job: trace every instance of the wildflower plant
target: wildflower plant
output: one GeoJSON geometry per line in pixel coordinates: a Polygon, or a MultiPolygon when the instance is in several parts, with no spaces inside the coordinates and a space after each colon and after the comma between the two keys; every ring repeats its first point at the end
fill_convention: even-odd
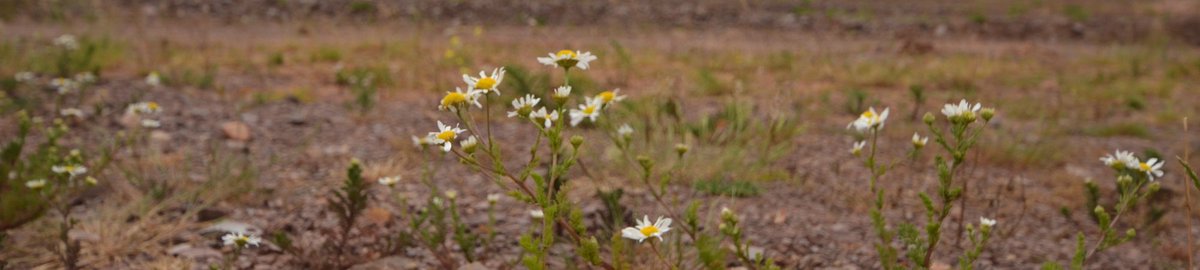
{"type": "Polygon", "coordinates": [[[59,141],[69,130],[61,120],[56,119],[50,127],[45,128],[46,140],[36,147],[31,153],[23,155],[28,141],[28,137],[35,127],[42,128],[41,120],[30,118],[24,111],[17,114],[18,122],[18,135],[6,145],[0,155],[0,175],[7,176],[0,183],[0,221],[0,234],[34,220],[49,211],[57,214],[58,220],[57,240],[62,244],[52,250],[64,269],[78,269],[79,256],[82,248],[78,240],[69,237],[69,233],[79,221],[71,216],[75,201],[87,189],[99,183],[96,178],[89,176],[88,160],[81,150],[71,150],[63,154],[59,141]]]}
{"type": "Polygon", "coordinates": [[[329,208],[338,216],[340,229],[338,235],[337,241],[333,247],[337,265],[345,265],[346,261],[344,254],[351,235],[351,231],[367,206],[368,198],[366,182],[362,176],[362,168],[359,161],[354,159],[347,170],[346,178],[341,187],[333,193],[335,197],[329,208]]]}
{"type": "MultiPolygon", "coordinates": [[[[851,153],[864,159],[864,165],[871,172],[867,187],[874,197],[870,214],[873,228],[879,240],[875,246],[883,269],[899,269],[903,267],[899,262],[899,252],[892,244],[898,238],[904,244],[906,257],[912,264],[924,269],[930,268],[933,254],[941,239],[945,221],[950,214],[954,203],[962,199],[966,183],[955,183],[955,175],[964,164],[967,151],[973,147],[986,125],[994,116],[994,109],[983,109],[980,104],[971,105],[964,100],[956,104],[946,104],[942,111],[948,130],[944,131],[934,115],[929,112],[922,118],[934,140],[949,156],[949,160],[942,156],[937,156],[934,163],[938,177],[938,185],[936,190],[937,202],[923,191],[919,195],[926,212],[926,223],[923,230],[919,230],[913,224],[902,224],[896,229],[889,228],[885,215],[885,191],[877,186],[879,179],[899,164],[900,160],[885,163],[877,157],[879,136],[889,114],[889,108],[880,112],[871,107],[847,126],[868,139],[854,143],[851,153]]],[[[985,231],[982,227],[978,230],[971,226],[968,233],[974,245],[960,260],[960,267],[969,268],[982,251],[991,233],[990,224],[985,231]]],[[[929,138],[914,134],[907,160],[912,160],[927,144],[929,138]]]]}
{"type": "MultiPolygon", "coordinates": [[[[583,101],[572,100],[569,78],[572,69],[585,70],[596,57],[587,52],[565,50],[537,60],[544,64],[561,68],[565,82],[556,90],[541,97],[531,94],[519,97],[511,101],[512,109],[506,116],[525,122],[536,132],[530,150],[530,158],[525,165],[515,169],[505,166],[500,144],[491,134],[492,96],[499,96],[506,71],[502,68],[481,72],[477,76],[463,75],[463,80],[467,85],[446,93],[438,103],[438,109],[452,114],[458,122],[451,124],[438,122],[438,130],[431,132],[423,138],[415,138],[414,142],[435,147],[458,158],[460,162],[486,176],[496,184],[509,192],[510,197],[533,206],[542,213],[540,233],[525,233],[519,241],[523,251],[521,261],[528,269],[545,269],[549,247],[557,242],[555,233],[562,230],[575,245],[577,253],[587,262],[605,269],[613,269],[612,265],[600,260],[598,241],[584,228],[581,211],[568,200],[563,190],[568,180],[566,173],[577,164],[585,139],[577,135],[569,135],[569,128],[585,122],[597,122],[607,101],[617,101],[615,93],[609,99],[588,97],[583,101]],[[482,114],[482,125],[476,120],[482,114]]],[[[460,247],[471,244],[470,236],[462,233],[467,228],[455,228],[460,247]]]]}
{"type": "MultiPolygon", "coordinates": [[[[1087,206],[1090,213],[1099,228],[1098,232],[1090,247],[1084,233],[1080,232],[1076,235],[1077,245],[1073,258],[1070,264],[1070,269],[1083,269],[1089,259],[1109,248],[1126,242],[1136,237],[1136,230],[1133,226],[1121,231],[1119,227],[1121,218],[1134,209],[1137,205],[1156,193],[1161,188],[1161,184],[1156,180],[1164,175],[1162,168],[1165,162],[1156,158],[1140,159],[1131,152],[1117,150],[1100,158],[1101,162],[1112,169],[1116,175],[1114,183],[1116,188],[1115,203],[1112,210],[1107,209],[1099,203],[1100,191],[1099,184],[1089,180],[1084,183],[1085,189],[1088,199],[1087,206]]],[[[1055,263],[1049,261],[1044,268],[1056,269],[1061,267],[1055,263]]],[[[1190,176],[1195,177],[1191,170],[1184,164],[1190,176]]]]}
{"type": "Polygon", "coordinates": [[[232,232],[225,235],[223,235],[221,239],[224,245],[232,249],[230,254],[226,256],[224,264],[224,269],[236,269],[235,264],[242,254],[243,250],[253,247],[258,247],[263,240],[257,236],[240,232],[232,232]]]}

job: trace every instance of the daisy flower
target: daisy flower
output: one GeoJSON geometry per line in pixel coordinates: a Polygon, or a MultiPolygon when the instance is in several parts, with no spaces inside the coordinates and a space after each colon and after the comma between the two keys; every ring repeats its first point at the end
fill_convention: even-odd
{"type": "Polygon", "coordinates": [[[653,237],[657,238],[662,242],[662,235],[670,230],[671,219],[660,217],[652,224],[648,218],[648,216],[644,216],[642,220],[639,220],[637,226],[624,228],[622,231],[622,236],[629,239],[636,240],[640,243],[646,239],[653,237]]]}
{"type": "Polygon", "coordinates": [[[429,137],[428,136],[424,137],[416,136],[411,136],[412,141],[414,145],[415,146],[419,147],[423,147],[424,145],[428,145],[433,144],[429,137]]]}
{"type": "Polygon", "coordinates": [[[453,190],[449,190],[444,192],[444,196],[447,198],[452,200],[456,198],[458,194],[457,191],[453,190]]]}
{"type": "Polygon", "coordinates": [[[1146,173],[1149,180],[1153,181],[1154,179],[1163,175],[1162,167],[1164,163],[1156,158],[1151,158],[1146,162],[1140,162],[1137,167],[1139,171],[1146,173]]]}
{"type": "Polygon", "coordinates": [[[553,97],[559,99],[565,99],[569,97],[572,90],[572,86],[561,86],[554,89],[553,97]]]}
{"type": "Polygon", "coordinates": [[[159,86],[161,83],[161,79],[158,73],[156,72],[150,72],[145,78],[144,80],[147,85],[155,86],[159,86]]]}
{"type": "Polygon", "coordinates": [[[540,219],[544,218],[544,213],[542,210],[538,209],[539,210],[531,210],[529,213],[532,218],[536,219],[540,219]]]}
{"type": "Polygon", "coordinates": [[[60,110],[60,115],[66,117],[83,118],[84,114],[82,110],[75,108],[66,108],[68,109],[64,109],[60,110]]]}
{"type": "Polygon", "coordinates": [[[851,152],[853,155],[858,156],[862,151],[865,146],[866,142],[867,141],[858,141],[860,142],[855,142],[852,147],[851,152]]]}
{"type": "Polygon", "coordinates": [[[51,168],[54,173],[58,173],[60,174],[64,173],[68,174],[73,177],[82,174],[87,173],[88,169],[84,166],[70,164],[72,165],[56,165],[51,168]]]}
{"type": "Polygon", "coordinates": [[[977,114],[981,108],[981,104],[977,103],[973,105],[969,104],[964,98],[957,104],[945,104],[941,112],[953,123],[971,123],[975,121],[977,114]]]}
{"type": "Polygon", "coordinates": [[[392,187],[396,184],[401,180],[401,176],[389,176],[387,177],[382,177],[377,180],[380,184],[390,187],[392,187]]]}
{"type": "Polygon", "coordinates": [[[602,93],[597,94],[595,98],[600,100],[606,107],[612,103],[624,100],[627,97],[619,94],[620,89],[613,89],[615,90],[600,92],[602,93]]]}
{"type": "Polygon", "coordinates": [[[911,138],[912,143],[915,148],[922,148],[926,145],[928,141],[928,137],[921,137],[918,133],[914,133],[912,139],[911,138]]]}
{"type": "Polygon", "coordinates": [[[222,238],[224,245],[229,246],[233,246],[237,248],[243,248],[247,246],[259,246],[262,240],[259,237],[238,232],[232,232],[223,236],[222,238]]]}
{"type": "Polygon", "coordinates": [[[31,180],[26,182],[25,184],[27,188],[32,189],[38,189],[43,188],[46,184],[46,180],[44,179],[37,179],[35,180],[31,180]]]}
{"type": "Polygon", "coordinates": [[[500,200],[501,196],[500,194],[490,194],[488,195],[487,195],[486,199],[489,204],[494,204],[498,202],[500,200]]]}
{"type": "Polygon", "coordinates": [[[625,138],[631,137],[634,131],[632,127],[629,124],[625,123],[620,126],[617,130],[618,135],[625,138]]]}
{"type": "Polygon", "coordinates": [[[78,84],[70,79],[64,78],[56,78],[51,81],[51,85],[55,88],[58,94],[66,94],[72,92],[78,88],[78,84]]]}
{"type": "Polygon", "coordinates": [[[127,113],[140,114],[138,115],[145,114],[151,114],[160,112],[161,108],[159,104],[155,102],[141,102],[135,103],[130,105],[127,109],[127,113]]]}
{"type": "Polygon", "coordinates": [[[65,49],[74,50],[78,48],[79,46],[77,39],[72,35],[68,34],[64,34],[54,39],[54,44],[65,49]]]}
{"type": "Polygon", "coordinates": [[[859,132],[864,132],[873,129],[878,129],[884,127],[884,122],[887,118],[889,114],[890,108],[885,108],[882,113],[877,113],[875,108],[871,107],[868,111],[863,112],[856,120],[847,125],[847,129],[852,128],[859,132]]]}
{"type": "Polygon", "coordinates": [[[992,227],[996,224],[996,220],[992,219],[989,219],[984,217],[980,217],[980,224],[983,226],[988,227],[992,227]]]}
{"type": "Polygon", "coordinates": [[[480,71],[479,77],[472,77],[466,74],[463,75],[464,82],[469,86],[471,90],[479,90],[487,92],[492,92],[498,95],[500,94],[498,87],[504,78],[505,70],[502,66],[501,68],[494,69],[490,76],[485,73],[485,71],[480,71]]]}
{"type": "Polygon", "coordinates": [[[1108,166],[1116,169],[1129,168],[1137,168],[1140,166],[1140,162],[1131,152],[1119,150],[1116,150],[1114,154],[1108,154],[1104,157],[1100,158],[1103,163],[1108,166]]]}
{"type": "Polygon", "coordinates": [[[74,78],[75,81],[85,84],[89,84],[95,82],[96,78],[95,75],[89,72],[84,72],[75,75],[74,78]]]}
{"type": "Polygon", "coordinates": [[[159,121],[152,119],[143,119],[141,122],[142,127],[147,128],[157,128],[161,126],[161,124],[159,121]]]}
{"type": "Polygon", "coordinates": [[[537,60],[541,63],[550,66],[556,66],[568,69],[575,67],[585,70],[589,67],[589,62],[597,59],[598,58],[589,52],[585,52],[566,50],[562,50],[556,53],[548,53],[549,57],[538,57],[537,60]]]}
{"type": "Polygon", "coordinates": [[[453,93],[448,91],[441,101],[438,107],[439,110],[449,110],[456,113],[458,108],[467,106],[468,104],[472,104],[482,109],[482,106],[478,100],[482,93],[481,91],[471,90],[463,92],[461,88],[457,88],[453,93]]]}
{"type": "Polygon", "coordinates": [[[518,116],[527,117],[533,111],[533,107],[540,102],[540,99],[535,96],[531,94],[527,94],[526,96],[512,100],[512,104],[514,111],[508,112],[508,117],[513,117],[518,116]]]}
{"type": "Polygon", "coordinates": [[[431,144],[442,145],[442,150],[446,152],[450,151],[452,147],[452,142],[456,139],[458,135],[466,131],[465,129],[458,128],[458,126],[452,127],[444,124],[440,121],[437,122],[439,130],[438,132],[430,132],[428,136],[431,144]]]}
{"type": "Polygon", "coordinates": [[[603,105],[602,100],[589,97],[587,97],[585,103],[579,105],[579,109],[572,109],[569,113],[571,126],[576,126],[586,118],[594,123],[599,115],[600,109],[603,105]]]}
{"type": "Polygon", "coordinates": [[[535,119],[544,119],[544,124],[545,128],[551,128],[553,123],[559,119],[559,113],[555,110],[548,112],[545,107],[543,107],[536,111],[535,111],[530,114],[530,118],[535,119]]]}
{"type": "Polygon", "coordinates": [[[31,72],[26,71],[24,72],[20,72],[14,75],[14,79],[18,82],[27,82],[32,81],[37,78],[35,74],[31,72]]]}
{"type": "Polygon", "coordinates": [[[468,138],[460,141],[460,144],[464,150],[466,152],[469,154],[474,152],[476,147],[478,143],[478,141],[475,136],[469,136],[468,138]]]}

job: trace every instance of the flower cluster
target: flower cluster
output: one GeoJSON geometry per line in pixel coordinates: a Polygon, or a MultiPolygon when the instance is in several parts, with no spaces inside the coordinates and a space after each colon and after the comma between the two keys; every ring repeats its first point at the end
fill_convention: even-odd
{"type": "Polygon", "coordinates": [[[155,102],[140,102],[129,105],[126,109],[126,115],[129,117],[133,117],[136,119],[140,119],[140,126],[147,128],[156,128],[161,126],[161,123],[157,120],[148,117],[157,114],[162,110],[159,104],[155,102]]]}
{"type": "Polygon", "coordinates": [[[1118,171],[1127,170],[1133,170],[1145,174],[1147,178],[1151,181],[1163,176],[1164,172],[1162,170],[1164,162],[1156,158],[1150,158],[1145,161],[1141,161],[1130,152],[1120,150],[1116,150],[1113,154],[1108,154],[1100,159],[1104,164],[1118,171]]]}
{"type": "MultiPolygon", "coordinates": [[[[536,95],[530,94],[511,100],[512,110],[507,112],[507,117],[527,119],[535,123],[544,130],[552,129],[556,124],[561,124],[560,117],[564,115],[568,116],[570,125],[576,126],[586,121],[591,122],[597,121],[603,110],[609,106],[626,98],[618,89],[602,92],[592,97],[585,97],[585,101],[572,108],[566,106],[571,96],[572,88],[568,83],[554,89],[550,95],[556,104],[552,107],[536,95]]],[[[487,94],[501,94],[500,87],[506,72],[504,67],[494,69],[490,72],[480,71],[479,76],[462,75],[466,88],[458,87],[453,91],[447,91],[438,104],[438,109],[452,112],[462,120],[467,120],[464,114],[471,106],[485,110],[487,94]]],[[[438,130],[421,137],[413,136],[413,143],[417,146],[436,145],[446,152],[450,152],[459,136],[470,129],[471,125],[464,129],[457,124],[451,126],[438,121],[438,130]]],[[[565,50],[537,59],[543,64],[560,67],[567,71],[573,68],[584,70],[597,58],[589,52],[565,50]]],[[[474,135],[457,142],[464,148],[464,152],[470,152],[479,141],[474,135]]]]}

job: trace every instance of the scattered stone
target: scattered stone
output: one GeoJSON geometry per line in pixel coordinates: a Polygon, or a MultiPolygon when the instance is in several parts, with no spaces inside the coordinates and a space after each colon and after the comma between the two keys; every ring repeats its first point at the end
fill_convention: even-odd
{"type": "Polygon", "coordinates": [[[372,207],[365,210],[364,219],[371,223],[378,225],[384,225],[391,220],[391,213],[387,210],[383,208],[377,207],[372,207]]]}
{"type": "Polygon", "coordinates": [[[412,259],[399,256],[391,256],[383,258],[374,261],[353,266],[349,270],[388,270],[411,269],[417,269],[420,267],[420,263],[412,259]]]}
{"type": "Polygon", "coordinates": [[[204,247],[194,247],[189,244],[179,244],[168,249],[168,253],[174,256],[197,260],[209,258],[221,258],[223,257],[222,253],[215,249],[204,247]]]}
{"type": "Polygon", "coordinates": [[[155,130],[150,133],[150,139],[155,142],[166,142],[170,141],[172,137],[169,133],[163,131],[157,130],[155,130]]]}
{"type": "Polygon", "coordinates": [[[212,225],[204,229],[200,230],[200,234],[209,234],[211,233],[222,234],[233,232],[247,233],[254,234],[258,234],[262,231],[255,226],[245,223],[236,221],[226,220],[212,225]]]}
{"type": "Polygon", "coordinates": [[[787,220],[787,215],[781,211],[777,211],[774,216],[773,221],[774,224],[782,224],[786,222],[787,220]]]}
{"type": "Polygon", "coordinates": [[[481,263],[477,262],[472,263],[468,264],[462,266],[457,269],[459,270],[487,270],[491,269],[487,267],[481,263]]]}
{"type": "Polygon", "coordinates": [[[197,222],[205,222],[214,220],[222,218],[229,215],[229,211],[224,209],[212,208],[206,208],[200,210],[197,214],[197,222]]]}
{"type": "Polygon", "coordinates": [[[232,121],[228,121],[221,124],[221,129],[226,137],[232,140],[239,141],[247,141],[251,139],[251,133],[249,127],[245,124],[241,122],[232,121]]]}

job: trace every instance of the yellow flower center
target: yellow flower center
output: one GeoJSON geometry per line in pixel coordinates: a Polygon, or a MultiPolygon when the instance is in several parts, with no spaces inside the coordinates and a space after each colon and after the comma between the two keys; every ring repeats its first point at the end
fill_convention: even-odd
{"type": "Polygon", "coordinates": [[[448,106],[460,104],[466,102],[467,98],[465,94],[458,92],[450,92],[442,99],[441,104],[444,106],[448,106]]]}
{"type": "Polygon", "coordinates": [[[478,89],[491,89],[496,85],[497,81],[494,79],[490,77],[484,77],[479,79],[476,83],[475,88],[478,89]]]}
{"type": "Polygon", "coordinates": [[[605,91],[598,94],[598,97],[602,99],[605,102],[611,102],[615,97],[615,93],[612,91],[605,91]]]}
{"type": "Polygon", "coordinates": [[[1139,165],[1139,166],[1142,171],[1149,171],[1151,170],[1151,166],[1148,164],[1144,162],[1141,162],[1139,165]]]}
{"type": "Polygon", "coordinates": [[[595,106],[587,106],[581,111],[586,115],[592,115],[595,110],[595,106]]]}
{"type": "Polygon", "coordinates": [[[639,230],[643,235],[648,237],[655,233],[658,233],[660,230],[656,227],[652,225],[649,225],[639,230]]]}
{"type": "Polygon", "coordinates": [[[454,131],[450,130],[446,130],[448,131],[443,131],[437,134],[436,137],[444,141],[449,141],[453,140],[456,136],[457,135],[454,131]]]}
{"type": "Polygon", "coordinates": [[[147,107],[151,110],[156,110],[160,107],[159,106],[156,102],[149,102],[147,105],[147,107]]]}
{"type": "Polygon", "coordinates": [[[572,59],[576,57],[576,55],[573,51],[569,50],[562,50],[556,53],[556,55],[560,58],[572,58],[572,59]]]}
{"type": "Polygon", "coordinates": [[[861,116],[865,118],[874,118],[875,116],[875,114],[873,112],[869,111],[865,111],[861,116]]]}

